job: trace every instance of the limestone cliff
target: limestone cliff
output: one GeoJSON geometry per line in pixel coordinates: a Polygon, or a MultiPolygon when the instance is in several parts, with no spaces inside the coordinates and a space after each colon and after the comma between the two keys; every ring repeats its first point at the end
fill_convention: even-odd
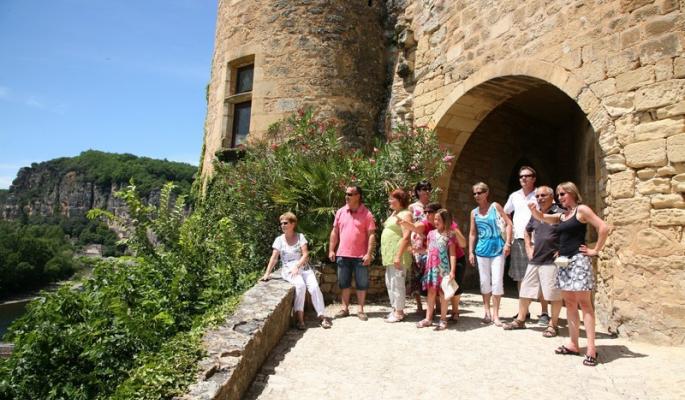
{"type": "Polygon", "coordinates": [[[56,159],[21,168],[7,193],[0,197],[0,218],[5,219],[12,219],[61,216],[69,218],[83,216],[92,208],[106,209],[118,215],[125,215],[125,204],[113,194],[126,186],[132,177],[135,181],[144,200],[155,205],[159,199],[159,190],[166,180],[178,183],[180,193],[188,193],[196,168],[191,165],[163,160],[157,160],[125,154],[115,154],[92,151],[87,151],[76,157],[56,159]]]}

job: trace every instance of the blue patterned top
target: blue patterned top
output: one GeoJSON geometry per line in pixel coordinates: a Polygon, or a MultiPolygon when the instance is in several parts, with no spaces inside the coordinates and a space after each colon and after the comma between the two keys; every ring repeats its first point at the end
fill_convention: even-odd
{"type": "Polygon", "coordinates": [[[488,212],[485,216],[481,216],[478,211],[478,206],[473,210],[474,218],[477,229],[477,241],[475,249],[475,255],[482,257],[495,257],[500,255],[503,253],[504,241],[501,237],[499,229],[497,225],[496,217],[497,211],[493,203],[489,207],[488,212]]]}

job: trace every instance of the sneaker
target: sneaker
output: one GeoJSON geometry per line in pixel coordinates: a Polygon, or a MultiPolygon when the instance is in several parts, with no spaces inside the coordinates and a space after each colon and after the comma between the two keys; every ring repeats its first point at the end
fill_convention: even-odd
{"type": "Polygon", "coordinates": [[[393,313],[392,312],[389,316],[384,319],[384,322],[389,323],[393,323],[402,321],[404,318],[404,316],[398,317],[393,313]]]}
{"type": "Polygon", "coordinates": [[[538,318],[538,325],[543,326],[548,326],[550,321],[550,318],[548,314],[546,313],[542,313],[538,318]]]}

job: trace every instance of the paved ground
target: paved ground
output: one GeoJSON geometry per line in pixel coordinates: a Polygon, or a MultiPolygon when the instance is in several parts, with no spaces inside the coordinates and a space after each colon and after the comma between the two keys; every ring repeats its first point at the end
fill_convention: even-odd
{"type": "MultiPolygon", "coordinates": [[[[441,333],[430,328],[418,329],[414,325],[420,318],[416,314],[397,324],[385,324],[382,319],[388,312],[387,305],[373,305],[367,308],[368,322],[359,321],[355,315],[333,321],[333,329],[323,330],[310,320],[310,328],[303,333],[293,329],[288,332],[266,362],[245,398],[252,399],[417,399],[433,398],[514,399],[685,399],[685,348],[661,347],[627,341],[599,332],[597,344],[601,364],[594,368],[582,366],[582,357],[554,355],[553,350],[564,341],[567,332],[564,327],[557,338],[545,338],[541,336],[542,327],[529,323],[527,330],[505,331],[493,325],[481,326],[482,308],[479,294],[464,294],[460,321],[441,333]]],[[[515,315],[517,299],[504,298],[502,316],[515,315]]],[[[332,316],[341,306],[335,303],[327,308],[332,316]]],[[[539,304],[532,304],[531,309],[533,316],[539,311],[539,304]]]]}

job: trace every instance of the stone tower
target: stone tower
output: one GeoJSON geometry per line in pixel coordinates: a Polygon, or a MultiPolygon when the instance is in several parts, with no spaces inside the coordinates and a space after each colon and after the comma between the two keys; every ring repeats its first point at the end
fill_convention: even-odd
{"type": "Polygon", "coordinates": [[[470,185],[480,180],[490,185],[492,200],[502,202],[517,186],[516,172],[520,165],[532,165],[538,172],[538,183],[553,186],[568,179],[577,183],[586,202],[612,227],[604,251],[595,261],[595,303],[599,320],[617,334],[655,342],[684,345],[685,337],[685,2],[674,0],[369,0],[220,0],[202,167],[203,176],[209,176],[215,151],[235,144],[233,130],[249,101],[249,135],[261,135],[272,122],[308,103],[345,122],[345,135],[353,143],[364,146],[374,134],[382,113],[391,124],[406,122],[435,128],[442,146],[457,156],[451,170],[437,184],[444,189],[442,201],[455,215],[460,225],[468,231],[468,212],[474,206],[470,185]],[[253,76],[250,84],[241,85],[238,76],[253,76]],[[394,63],[388,77],[384,77],[385,64],[394,63]]]}
{"type": "Polygon", "coordinates": [[[346,138],[355,146],[368,146],[377,128],[384,92],[384,41],[382,27],[382,6],[380,1],[358,0],[220,0],[219,5],[211,79],[208,90],[208,106],[203,154],[202,173],[204,178],[212,173],[212,161],[218,150],[232,147],[245,140],[244,131],[249,131],[247,138],[263,135],[271,124],[301,108],[311,105],[324,115],[341,121],[346,138]]]}

